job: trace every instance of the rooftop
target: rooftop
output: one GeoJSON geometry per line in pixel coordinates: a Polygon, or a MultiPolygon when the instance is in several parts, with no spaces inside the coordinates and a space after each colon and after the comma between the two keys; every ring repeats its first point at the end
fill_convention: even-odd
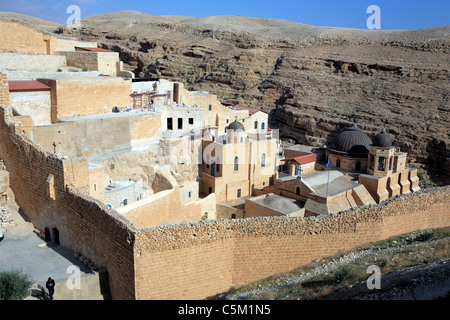
{"type": "Polygon", "coordinates": [[[308,154],[304,155],[301,155],[284,159],[282,160],[287,161],[295,161],[299,164],[301,165],[314,162],[316,161],[316,158],[314,154],[308,154]]]}
{"type": "Polygon", "coordinates": [[[288,215],[292,213],[296,212],[302,209],[304,205],[303,203],[297,200],[281,196],[274,194],[267,194],[262,196],[250,199],[247,201],[252,201],[278,211],[284,214],[288,215]]]}
{"type": "Polygon", "coordinates": [[[261,110],[260,109],[248,106],[241,105],[237,105],[233,107],[236,110],[247,110],[249,111],[249,115],[252,115],[258,112],[265,112],[261,110]]]}
{"type": "Polygon", "coordinates": [[[353,177],[346,175],[337,170],[329,170],[325,171],[321,171],[304,175],[301,180],[310,188],[314,191],[314,194],[323,197],[327,196],[327,184],[328,186],[328,197],[356,187],[358,183],[354,181],[353,177]]]}
{"type": "Polygon", "coordinates": [[[79,49],[82,51],[86,51],[99,52],[115,52],[107,49],[106,49],[91,47],[79,47],[77,46],[74,48],[79,49]]]}
{"type": "Polygon", "coordinates": [[[48,91],[52,88],[38,81],[34,80],[15,80],[13,81],[8,81],[9,87],[9,91],[12,92],[33,91],[48,91]]]}

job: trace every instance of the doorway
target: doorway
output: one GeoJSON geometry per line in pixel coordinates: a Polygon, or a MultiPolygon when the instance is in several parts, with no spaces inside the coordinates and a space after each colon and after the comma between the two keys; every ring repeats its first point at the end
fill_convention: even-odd
{"type": "Polygon", "coordinates": [[[53,242],[57,244],[58,246],[60,243],[59,230],[57,228],[53,228],[52,230],[53,242]]]}

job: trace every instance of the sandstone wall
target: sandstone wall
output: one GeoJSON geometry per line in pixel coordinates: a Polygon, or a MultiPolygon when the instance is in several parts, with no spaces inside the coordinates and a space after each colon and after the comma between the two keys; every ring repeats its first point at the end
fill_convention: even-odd
{"type": "Polygon", "coordinates": [[[39,79],[39,81],[51,87],[52,109],[52,122],[56,123],[59,119],[98,114],[99,113],[110,113],[113,107],[118,106],[122,108],[131,106],[131,81],[118,78],[97,78],[95,79],[75,79],[59,80],[39,79]]]}
{"type": "Polygon", "coordinates": [[[39,29],[25,22],[14,19],[4,19],[0,19],[0,51],[5,52],[12,52],[30,54],[52,54],[56,51],[74,51],[76,46],[97,47],[97,42],[80,42],[75,39],[65,38],[39,29]]]}
{"type": "Polygon", "coordinates": [[[28,115],[32,118],[35,125],[46,125],[51,123],[51,98],[50,91],[24,91],[20,92],[10,92],[10,104],[19,114],[24,115],[28,115]]]}
{"type": "Polygon", "coordinates": [[[4,161],[10,175],[10,181],[11,189],[16,193],[16,202],[34,225],[38,229],[47,227],[51,230],[56,227],[59,232],[61,245],[65,246],[86,256],[98,266],[104,267],[108,270],[111,294],[114,299],[135,299],[134,289],[133,236],[134,230],[131,223],[92,198],[85,196],[89,191],[89,178],[88,165],[86,159],[70,159],[64,160],[44,151],[27,139],[25,135],[16,131],[14,124],[11,120],[11,108],[0,108],[0,156],[4,161]]]}
{"type": "Polygon", "coordinates": [[[237,286],[261,279],[280,272],[285,272],[325,256],[333,255],[339,250],[349,250],[359,245],[388,238],[395,235],[421,229],[444,227],[450,225],[450,188],[446,187],[427,192],[407,195],[397,200],[387,202],[380,206],[363,207],[334,216],[305,218],[288,218],[278,217],[243,220],[224,220],[172,227],[140,230],[136,236],[135,248],[136,278],[137,299],[201,299],[229,289],[232,286],[237,286]]]}
{"type": "Polygon", "coordinates": [[[119,54],[116,52],[104,52],[82,51],[62,51],[56,53],[67,59],[67,66],[85,69],[89,71],[99,71],[103,74],[113,76],[117,76],[117,63],[119,60],[119,54]]]}
{"type": "Polygon", "coordinates": [[[8,70],[31,71],[36,71],[40,72],[49,71],[56,72],[60,68],[66,67],[66,59],[64,56],[60,56],[40,54],[31,54],[9,53],[0,53],[0,69],[8,70]]]}
{"type": "Polygon", "coordinates": [[[8,80],[6,74],[2,73],[0,73],[0,106],[10,105],[9,89],[8,80]]]}
{"type": "MultiPolygon", "coordinates": [[[[206,212],[208,218],[216,218],[215,197],[213,194],[203,199],[199,199],[194,195],[195,191],[185,187],[183,188],[177,188],[160,192],[135,204],[134,208],[130,205],[131,211],[124,212],[124,216],[133,223],[133,225],[140,229],[150,228],[158,226],[184,223],[191,222],[198,222],[203,219],[206,212]],[[191,190],[191,199],[181,199],[191,190]]],[[[121,212],[128,209],[125,207],[117,210],[121,212]]]]}

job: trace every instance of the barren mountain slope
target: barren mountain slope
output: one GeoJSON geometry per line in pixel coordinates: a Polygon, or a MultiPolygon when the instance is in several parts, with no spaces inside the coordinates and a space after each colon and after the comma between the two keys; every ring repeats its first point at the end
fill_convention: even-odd
{"type": "Polygon", "coordinates": [[[142,77],[159,77],[175,81],[183,81],[190,90],[206,90],[217,95],[224,104],[231,105],[238,103],[256,106],[270,113],[270,125],[298,142],[319,146],[323,145],[349,124],[355,122],[372,138],[384,128],[396,139],[395,144],[410,154],[411,160],[426,164],[435,182],[450,184],[449,150],[450,134],[448,123],[450,119],[449,82],[450,50],[450,26],[408,31],[375,31],[311,26],[283,20],[225,16],[195,18],[175,16],[154,16],[134,11],[123,11],[88,17],[82,20],[82,29],[70,32],[61,27],[53,31],[91,41],[97,41],[103,47],[118,51],[127,69],[142,77]]]}

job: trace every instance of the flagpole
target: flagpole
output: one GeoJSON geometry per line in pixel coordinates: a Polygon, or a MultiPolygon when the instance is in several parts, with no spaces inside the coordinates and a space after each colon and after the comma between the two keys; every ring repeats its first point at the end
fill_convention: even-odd
{"type": "Polygon", "coordinates": [[[328,172],[327,186],[326,193],[326,199],[328,196],[328,192],[329,180],[330,176],[331,166],[332,153],[330,152],[329,168],[327,169],[329,169],[328,172]]]}
{"type": "Polygon", "coordinates": [[[280,177],[282,181],[282,175],[284,164],[284,140],[282,140],[282,163],[280,167],[280,177]]]}

